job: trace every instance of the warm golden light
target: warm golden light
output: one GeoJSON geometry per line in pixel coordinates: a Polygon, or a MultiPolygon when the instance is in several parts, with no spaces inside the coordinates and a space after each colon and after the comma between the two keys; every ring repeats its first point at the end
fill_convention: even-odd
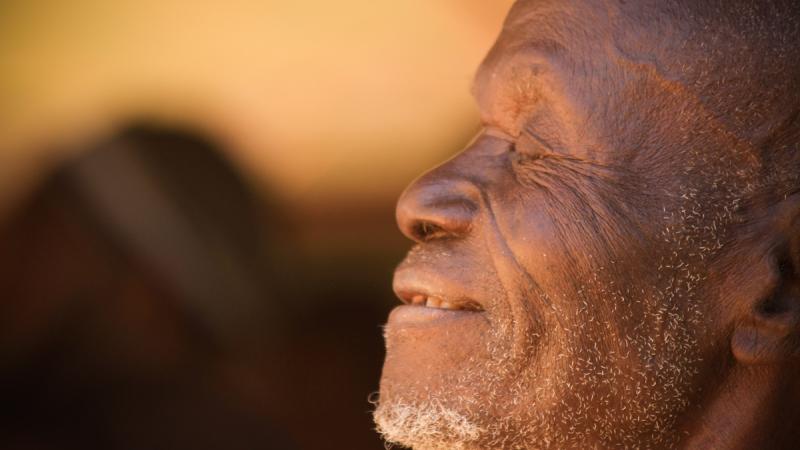
{"type": "Polygon", "coordinates": [[[493,40],[510,1],[438,1],[414,0],[402,2],[356,0],[296,2],[276,1],[197,2],[149,0],[106,3],[83,0],[70,2],[50,1],[45,3],[5,2],[0,8],[0,106],[1,190],[8,192],[41,166],[41,154],[31,150],[41,143],[79,138],[132,116],[200,125],[221,135],[238,152],[235,156],[258,180],[263,176],[292,200],[301,201],[321,196],[394,195],[421,168],[451,152],[474,131],[476,115],[468,90],[473,71],[493,40]]]}

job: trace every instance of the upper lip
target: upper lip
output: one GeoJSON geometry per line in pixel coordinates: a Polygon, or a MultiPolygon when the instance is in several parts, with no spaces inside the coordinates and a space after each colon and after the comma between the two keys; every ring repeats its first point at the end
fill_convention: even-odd
{"type": "Polygon", "coordinates": [[[405,267],[401,265],[395,272],[393,284],[393,289],[398,298],[406,304],[424,305],[449,309],[473,311],[484,311],[483,306],[465,293],[461,284],[441,274],[427,270],[422,270],[412,267],[405,267]]]}

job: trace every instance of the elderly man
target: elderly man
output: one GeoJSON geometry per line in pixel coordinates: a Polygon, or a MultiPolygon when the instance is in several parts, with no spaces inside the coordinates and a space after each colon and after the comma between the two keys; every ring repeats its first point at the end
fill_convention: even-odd
{"type": "Polygon", "coordinates": [[[473,88],[484,126],[462,153],[416,180],[401,197],[396,211],[401,230],[417,243],[395,273],[394,288],[404,304],[392,311],[385,332],[387,351],[375,420],[387,441],[417,449],[498,448],[612,449],[624,448],[759,449],[800,447],[800,38],[800,3],[789,1],[599,0],[572,1],[519,0],[513,7],[497,42],[479,69],[473,88]]]}

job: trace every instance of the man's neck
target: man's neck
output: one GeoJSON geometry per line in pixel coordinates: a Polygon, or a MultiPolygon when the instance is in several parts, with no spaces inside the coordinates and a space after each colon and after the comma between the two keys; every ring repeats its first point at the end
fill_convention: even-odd
{"type": "Polygon", "coordinates": [[[713,449],[718,450],[771,449],[794,449],[800,447],[800,392],[796,386],[800,380],[797,370],[790,370],[767,365],[763,366],[735,366],[725,381],[709,399],[703,407],[703,413],[692,423],[686,443],[683,447],[688,450],[713,449]]]}

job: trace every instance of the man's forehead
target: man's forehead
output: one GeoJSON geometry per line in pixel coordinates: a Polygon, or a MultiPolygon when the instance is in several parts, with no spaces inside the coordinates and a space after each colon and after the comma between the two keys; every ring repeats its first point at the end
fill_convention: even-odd
{"type": "Polygon", "coordinates": [[[567,26],[564,18],[570,15],[570,6],[564,7],[562,2],[518,1],[513,7],[495,44],[478,69],[473,81],[472,91],[486,123],[497,125],[498,121],[506,122],[505,131],[513,134],[513,123],[544,98],[542,92],[559,95],[560,88],[569,76],[570,52],[582,45],[577,36],[573,36],[574,28],[567,26]]]}
{"type": "MultiPolygon", "coordinates": [[[[649,32],[653,26],[647,25],[623,32],[615,28],[630,28],[630,18],[620,22],[621,11],[618,5],[599,0],[517,0],[511,7],[497,40],[479,69],[476,80],[483,76],[482,72],[496,70],[496,66],[507,64],[511,58],[536,59],[552,63],[567,57],[580,66],[588,60],[606,60],[610,53],[614,53],[617,46],[631,40],[642,46],[656,50],[658,46],[647,45],[652,42],[665,40],[671,37],[649,32]]],[[[633,14],[636,18],[654,20],[661,24],[670,22],[668,16],[657,11],[646,14],[633,14]],[[657,14],[658,18],[651,16],[657,14]]],[[[643,5],[630,7],[637,10],[647,8],[643,5]]]]}
{"type": "MultiPolygon", "coordinates": [[[[615,76],[632,71],[641,74],[653,68],[663,69],[650,63],[661,58],[663,41],[675,40],[676,36],[665,36],[652,30],[650,25],[627,29],[631,19],[621,19],[622,12],[618,4],[592,0],[559,1],[551,0],[518,0],[512,7],[495,44],[476,72],[472,91],[482,111],[489,105],[497,102],[498,93],[510,94],[523,99],[542,96],[519,94],[527,88],[543,89],[555,97],[568,98],[579,108],[588,107],[585,103],[598,100],[597,95],[607,96],[620,87],[618,83],[611,82],[615,76]],[[643,55],[628,54],[630,48],[645,49],[643,55]]],[[[504,102],[501,113],[506,115],[509,109],[515,109],[511,102],[504,102]]],[[[657,22],[668,27],[671,20],[661,16],[657,22]]],[[[667,73],[657,73],[659,77],[669,78],[667,73]]],[[[637,11],[645,6],[633,6],[637,11]]],[[[652,13],[664,16],[659,10],[652,13]]]]}
{"type": "Polygon", "coordinates": [[[529,107],[540,100],[544,88],[551,90],[554,84],[554,77],[558,77],[556,69],[561,65],[559,53],[550,42],[530,42],[517,46],[503,48],[499,51],[493,51],[484,61],[478,69],[472,85],[472,93],[483,114],[495,114],[499,111],[493,111],[499,101],[505,105],[500,108],[502,113],[515,112],[519,115],[525,107],[529,107]]]}
{"type": "Polygon", "coordinates": [[[550,40],[532,40],[522,40],[515,42],[498,43],[484,60],[478,68],[473,81],[473,90],[481,89],[481,85],[497,77],[500,72],[505,72],[506,75],[512,75],[516,78],[529,76],[534,77],[561,65],[564,49],[558,42],[550,40]]]}
{"type": "Polygon", "coordinates": [[[511,7],[504,23],[504,30],[509,29],[513,29],[526,24],[538,18],[562,11],[573,11],[586,7],[584,0],[578,0],[570,2],[566,1],[550,0],[517,0],[511,7]]]}
{"type": "Polygon", "coordinates": [[[476,72],[473,85],[473,93],[477,94],[484,84],[497,77],[501,70],[512,71],[515,77],[534,76],[546,69],[560,66],[569,53],[585,45],[588,37],[592,33],[587,33],[581,16],[585,13],[593,14],[594,9],[583,2],[570,2],[543,0],[518,0],[512,7],[495,44],[476,72]]]}

